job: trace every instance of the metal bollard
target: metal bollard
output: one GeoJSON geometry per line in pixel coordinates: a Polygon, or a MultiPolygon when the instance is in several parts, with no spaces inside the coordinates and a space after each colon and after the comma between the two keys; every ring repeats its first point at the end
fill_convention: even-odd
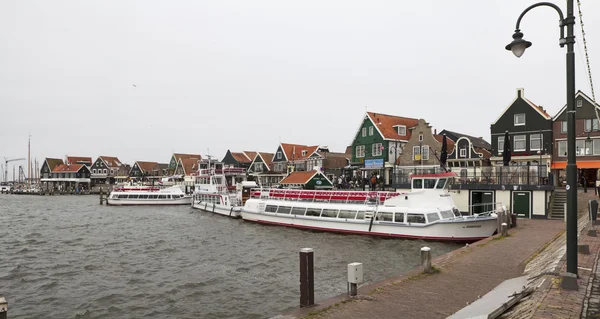
{"type": "Polygon", "coordinates": [[[299,253],[300,261],[300,307],[309,307],[314,305],[314,252],[312,248],[302,248],[299,253]]]}
{"type": "Polygon", "coordinates": [[[357,292],[358,284],[363,282],[363,270],[362,263],[354,262],[356,263],[351,263],[347,265],[348,273],[348,285],[349,283],[348,294],[351,296],[356,296],[357,292]]]}
{"type": "Polygon", "coordinates": [[[0,319],[7,319],[8,305],[7,301],[6,301],[5,297],[1,296],[0,297],[0,319]]]}
{"type": "Polygon", "coordinates": [[[423,267],[423,271],[426,273],[431,273],[432,271],[431,252],[431,248],[427,247],[422,247],[420,251],[421,257],[421,264],[423,267]]]}
{"type": "Polygon", "coordinates": [[[501,225],[501,235],[504,236],[508,236],[508,227],[507,223],[503,222],[501,225]]]}

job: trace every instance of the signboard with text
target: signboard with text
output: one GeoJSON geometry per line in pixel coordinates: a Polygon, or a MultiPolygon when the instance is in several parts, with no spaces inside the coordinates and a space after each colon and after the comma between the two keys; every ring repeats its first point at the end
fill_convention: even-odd
{"type": "Polygon", "coordinates": [[[374,159],[372,160],[365,160],[365,168],[370,169],[374,169],[383,168],[384,164],[384,160],[382,159],[374,159]]]}

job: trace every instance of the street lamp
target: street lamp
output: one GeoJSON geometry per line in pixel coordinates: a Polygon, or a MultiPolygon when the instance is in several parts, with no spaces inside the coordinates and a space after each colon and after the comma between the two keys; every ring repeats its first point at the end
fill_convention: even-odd
{"type": "Polygon", "coordinates": [[[531,46],[531,42],[523,40],[523,34],[520,30],[520,24],[521,20],[526,13],[532,9],[539,6],[548,6],[554,8],[557,12],[560,19],[559,23],[560,33],[559,45],[562,47],[567,46],[566,60],[567,64],[566,76],[567,88],[566,96],[567,98],[567,134],[568,156],[566,168],[567,180],[567,204],[566,239],[567,271],[568,275],[563,278],[563,287],[573,289],[577,289],[576,277],[578,272],[577,229],[577,172],[575,148],[576,144],[575,103],[575,70],[574,47],[575,40],[574,31],[575,18],[574,15],[574,0],[567,0],[567,15],[565,19],[562,10],[557,5],[547,2],[542,2],[531,5],[522,12],[517,21],[513,41],[504,48],[511,51],[519,58],[527,48],[531,46]],[[566,27],[566,38],[565,35],[565,25],[566,27]]]}
{"type": "Polygon", "coordinates": [[[395,181],[394,179],[395,175],[395,170],[397,158],[397,148],[396,146],[392,146],[388,149],[390,149],[390,154],[393,149],[393,154],[394,154],[393,158],[392,167],[392,182],[391,184],[393,185],[395,181]]]}

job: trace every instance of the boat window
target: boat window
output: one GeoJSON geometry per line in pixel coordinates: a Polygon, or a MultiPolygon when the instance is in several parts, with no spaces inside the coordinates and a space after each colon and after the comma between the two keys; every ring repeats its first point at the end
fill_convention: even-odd
{"type": "Polygon", "coordinates": [[[428,215],[427,213],[427,218],[429,223],[440,220],[440,218],[438,214],[436,213],[429,213],[428,215]]]}
{"type": "Polygon", "coordinates": [[[438,189],[443,189],[446,183],[447,179],[440,179],[436,187],[438,189]]]}
{"type": "Polygon", "coordinates": [[[166,197],[166,195],[158,195],[158,198],[161,199],[165,199],[166,197]]]}
{"type": "Polygon", "coordinates": [[[148,195],[139,195],[139,199],[147,199],[148,197],[148,195]]]}
{"type": "Polygon", "coordinates": [[[359,211],[357,214],[356,219],[364,219],[365,215],[365,211],[359,211]]]}
{"type": "Polygon", "coordinates": [[[306,216],[320,216],[321,212],[321,209],[312,208],[308,208],[306,214],[306,216]]]}
{"type": "Polygon", "coordinates": [[[441,211],[442,218],[445,219],[450,219],[455,217],[452,211],[448,210],[444,211],[441,211]]]}
{"type": "Polygon", "coordinates": [[[437,179],[424,179],[424,188],[429,189],[433,189],[435,188],[436,180],[437,179]]]}
{"type": "Polygon", "coordinates": [[[380,212],[378,213],[377,214],[377,220],[384,221],[393,221],[393,213],[387,212],[380,212]]]}
{"type": "Polygon", "coordinates": [[[267,205],[265,209],[265,212],[269,212],[274,213],[277,211],[277,206],[271,205],[267,205]]]}
{"type": "Polygon", "coordinates": [[[305,214],[306,208],[302,207],[294,207],[291,212],[291,214],[296,215],[303,215],[305,214]]]}
{"type": "Polygon", "coordinates": [[[129,197],[127,198],[132,199],[137,199],[139,195],[129,195],[129,197]]]}
{"type": "Polygon", "coordinates": [[[346,210],[340,210],[338,217],[339,218],[354,219],[356,215],[356,211],[346,210]]]}
{"type": "Polygon", "coordinates": [[[423,185],[423,180],[421,179],[413,179],[413,187],[411,188],[416,189],[421,189],[423,185]]]}
{"type": "Polygon", "coordinates": [[[289,214],[291,210],[291,207],[281,206],[280,205],[277,211],[277,213],[284,214],[289,214]]]}
{"type": "Polygon", "coordinates": [[[394,216],[394,221],[400,223],[404,223],[404,213],[398,212],[396,212],[394,216]]]}
{"type": "Polygon", "coordinates": [[[158,197],[158,195],[148,195],[148,198],[151,199],[157,199],[158,197]]]}
{"type": "Polygon", "coordinates": [[[337,216],[338,210],[332,209],[323,209],[321,216],[322,217],[328,217],[335,218],[337,216]]]}
{"type": "Polygon", "coordinates": [[[407,223],[426,223],[425,218],[423,214],[414,214],[408,213],[406,217],[407,223]]]}
{"type": "Polygon", "coordinates": [[[167,197],[167,199],[172,199],[172,196],[170,195],[166,195],[167,197]]]}

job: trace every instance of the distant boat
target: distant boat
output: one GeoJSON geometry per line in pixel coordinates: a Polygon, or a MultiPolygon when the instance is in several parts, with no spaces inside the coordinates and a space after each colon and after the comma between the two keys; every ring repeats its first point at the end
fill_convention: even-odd
{"type": "Polygon", "coordinates": [[[129,190],[125,191],[121,190],[113,190],[109,195],[107,199],[107,204],[110,205],[190,205],[191,201],[191,196],[186,194],[180,186],[175,186],[156,190],[129,190]]]}
{"type": "Polygon", "coordinates": [[[201,169],[195,177],[196,182],[193,189],[195,189],[192,200],[192,208],[214,213],[225,216],[236,218],[241,217],[241,208],[246,199],[250,197],[250,190],[259,186],[253,181],[243,181],[237,184],[235,190],[230,191],[226,183],[224,171],[228,169],[201,169]]]}

